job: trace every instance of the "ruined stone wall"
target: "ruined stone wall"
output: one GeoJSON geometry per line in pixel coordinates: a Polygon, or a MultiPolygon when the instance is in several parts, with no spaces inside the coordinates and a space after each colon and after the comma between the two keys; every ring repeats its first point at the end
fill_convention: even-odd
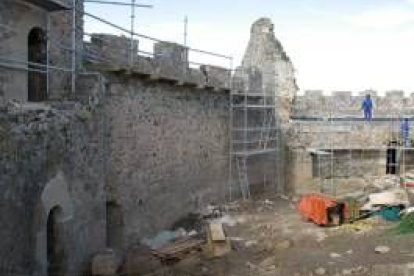
{"type": "Polygon", "coordinates": [[[63,275],[86,275],[91,255],[105,247],[105,213],[104,184],[105,166],[104,133],[105,127],[103,123],[104,110],[95,96],[85,96],[90,90],[97,93],[102,87],[89,84],[101,82],[92,75],[83,87],[81,79],[79,83],[80,87],[89,88],[83,93],[88,105],[72,102],[36,104],[21,104],[14,102],[8,102],[2,105],[0,111],[0,187],[1,191],[0,210],[1,215],[0,224],[0,275],[47,275],[47,221],[49,213],[56,207],[60,210],[58,223],[59,237],[56,243],[63,261],[59,272],[63,275]]]}
{"type": "Polygon", "coordinates": [[[323,95],[323,91],[306,91],[305,95],[296,97],[294,101],[293,111],[291,116],[294,118],[316,118],[323,117],[327,118],[331,117],[335,118],[351,116],[355,117],[364,118],[361,109],[362,102],[366,94],[370,94],[374,103],[374,109],[373,113],[374,117],[379,117],[384,118],[404,116],[414,116],[414,96],[404,97],[404,91],[387,91],[385,96],[377,96],[376,91],[368,91],[360,92],[358,96],[352,96],[351,92],[342,91],[336,92],[329,96],[323,95]]]}
{"type": "MultiPolygon", "coordinates": [[[[0,4],[0,61],[3,65],[0,68],[0,94],[2,94],[8,99],[14,99],[27,101],[28,87],[28,71],[21,68],[27,67],[28,55],[28,38],[30,31],[34,28],[41,28],[46,34],[47,28],[47,18],[48,14],[44,9],[27,3],[23,1],[7,0],[2,0],[0,4]],[[8,61],[4,59],[13,59],[18,61],[8,61]],[[3,64],[10,64],[7,68],[3,64]]],[[[71,11],[57,11],[50,13],[50,65],[67,69],[71,69],[71,46],[72,15],[71,11]]],[[[50,93],[49,98],[60,98],[70,90],[70,72],[59,70],[51,69],[50,74],[50,93]]],[[[79,51],[83,48],[82,37],[83,20],[80,12],[76,16],[76,23],[77,33],[76,37],[78,68],[79,70],[81,59],[79,51]]],[[[83,10],[83,0],[78,0],[76,4],[79,11],[83,10]]],[[[73,5],[71,0],[60,1],[67,4],[70,8],[73,5]]],[[[43,68],[39,67],[40,70],[47,71],[43,68]]]]}

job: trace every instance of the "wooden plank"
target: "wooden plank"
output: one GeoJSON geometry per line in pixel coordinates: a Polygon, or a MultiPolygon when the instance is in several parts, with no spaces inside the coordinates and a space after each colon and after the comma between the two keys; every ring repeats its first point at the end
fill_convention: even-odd
{"type": "Polygon", "coordinates": [[[211,234],[211,237],[212,241],[225,241],[226,239],[222,225],[223,224],[215,223],[210,223],[209,226],[209,230],[211,234]]]}

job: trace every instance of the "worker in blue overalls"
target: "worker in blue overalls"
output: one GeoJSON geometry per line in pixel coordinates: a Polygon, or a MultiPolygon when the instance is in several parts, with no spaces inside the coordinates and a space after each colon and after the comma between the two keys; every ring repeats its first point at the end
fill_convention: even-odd
{"type": "Polygon", "coordinates": [[[408,118],[404,118],[401,124],[401,136],[404,148],[405,147],[409,147],[410,145],[410,136],[409,131],[410,133],[410,128],[408,120],[408,118]]]}
{"type": "Polygon", "coordinates": [[[363,102],[362,103],[362,108],[361,108],[364,112],[364,118],[367,123],[371,122],[372,118],[373,104],[370,94],[367,94],[363,102]]]}

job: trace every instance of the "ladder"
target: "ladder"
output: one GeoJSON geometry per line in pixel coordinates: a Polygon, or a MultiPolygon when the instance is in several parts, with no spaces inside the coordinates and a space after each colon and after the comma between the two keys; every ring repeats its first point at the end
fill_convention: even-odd
{"type": "Polygon", "coordinates": [[[269,113],[271,114],[265,114],[262,126],[262,130],[260,134],[260,137],[259,148],[266,149],[267,149],[267,147],[270,140],[271,142],[272,137],[271,136],[272,127],[275,123],[275,118],[274,112],[269,113]]]}
{"type": "Polygon", "coordinates": [[[245,156],[237,156],[236,158],[236,162],[239,182],[240,190],[242,195],[245,200],[250,198],[250,186],[248,177],[247,166],[247,157],[245,156]]]}

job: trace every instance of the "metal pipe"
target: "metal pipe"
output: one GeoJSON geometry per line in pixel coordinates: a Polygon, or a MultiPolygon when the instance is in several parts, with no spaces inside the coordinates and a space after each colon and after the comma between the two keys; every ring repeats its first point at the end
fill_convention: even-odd
{"type": "MultiPolygon", "coordinates": [[[[45,64],[37,63],[26,61],[17,60],[8,58],[4,58],[0,56],[0,60],[4,61],[5,62],[22,64],[26,65],[30,65],[43,68],[47,68],[47,65],[45,64]]],[[[71,69],[54,66],[49,65],[49,69],[53,69],[55,70],[71,72],[71,69]]],[[[45,72],[47,71],[46,69],[45,72]]]]}
{"type": "Polygon", "coordinates": [[[36,69],[28,67],[19,66],[10,64],[9,63],[5,63],[0,61],[0,67],[12,69],[16,69],[19,70],[35,72],[45,74],[47,73],[47,71],[36,69]]]}
{"type": "Polygon", "coordinates": [[[131,38],[130,45],[130,69],[132,69],[134,61],[134,55],[133,50],[134,52],[134,33],[135,15],[135,0],[131,0],[131,33],[130,40],[131,38]]]}
{"type": "Polygon", "coordinates": [[[185,16],[184,21],[184,46],[187,46],[187,41],[188,31],[187,27],[188,29],[188,18],[189,17],[185,16]]]}
{"type": "Polygon", "coordinates": [[[73,0],[72,5],[72,54],[72,68],[71,87],[71,91],[73,95],[76,91],[76,15],[77,9],[76,4],[76,0],[73,0]]]}
{"type": "Polygon", "coordinates": [[[225,56],[227,55],[218,54],[213,52],[197,49],[191,48],[187,48],[191,51],[205,54],[209,55],[223,58],[228,59],[232,59],[232,57],[230,56],[225,56]]]}
{"type": "Polygon", "coordinates": [[[133,3],[121,2],[105,1],[93,0],[84,0],[85,3],[92,3],[107,4],[114,5],[127,6],[131,6],[143,8],[153,8],[153,5],[137,4],[133,3]]]}
{"type": "Polygon", "coordinates": [[[50,61],[50,13],[47,13],[47,29],[46,33],[47,37],[47,42],[46,59],[47,73],[46,90],[46,94],[48,98],[50,95],[50,67],[49,69],[50,61]]]}

